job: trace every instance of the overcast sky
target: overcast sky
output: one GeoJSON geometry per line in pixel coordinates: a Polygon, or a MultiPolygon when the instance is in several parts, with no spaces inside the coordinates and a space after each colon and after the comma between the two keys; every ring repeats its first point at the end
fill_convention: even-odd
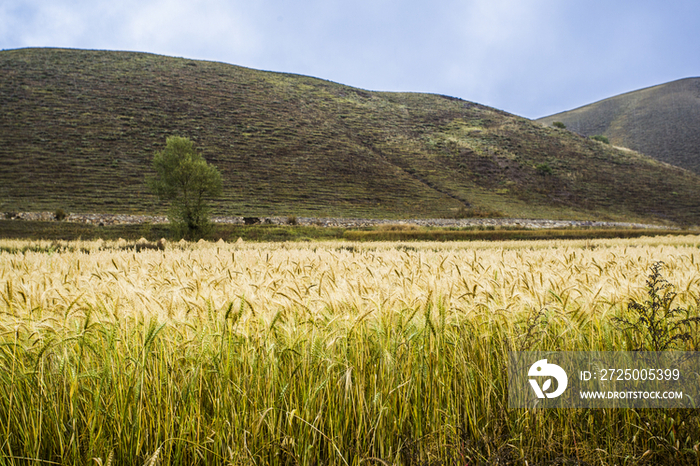
{"type": "Polygon", "coordinates": [[[700,0],[265,0],[1,0],[0,5],[0,49],[36,46],[139,51],[189,58],[219,61],[253,68],[310,75],[370,90],[430,92],[449,95],[499,108],[531,119],[570,109],[614,95],[686,77],[700,77],[700,0]]]}

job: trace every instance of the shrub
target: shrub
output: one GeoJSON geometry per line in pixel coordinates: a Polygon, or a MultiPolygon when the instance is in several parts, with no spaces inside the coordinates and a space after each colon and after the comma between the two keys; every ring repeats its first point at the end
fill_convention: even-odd
{"type": "Polygon", "coordinates": [[[54,213],[55,219],[58,221],[62,221],[67,218],[68,215],[64,210],[59,208],[54,213]]]}
{"type": "Polygon", "coordinates": [[[552,125],[554,127],[562,129],[566,129],[566,125],[563,122],[559,121],[555,121],[557,122],[553,122],[552,125]]]}
{"type": "Polygon", "coordinates": [[[672,303],[676,296],[672,286],[661,275],[660,271],[665,263],[658,261],[651,266],[651,271],[646,282],[648,299],[644,302],[640,303],[632,299],[628,305],[628,311],[633,315],[629,317],[617,317],[612,320],[624,330],[631,331],[630,340],[631,351],[663,351],[675,349],[676,344],[680,342],[688,342],[698,330],[692,331],[690,326],[700,324],[700,316],[690,316],[689,310],[677,307],[672,308],[672,303]]]}
{"type": "Polygon", "coordinates": [[[593,135],[595,136],[591,136],[591,139],[607,144],[610,144],[610,142],[608,138],[606,136],[602,135],[593,135]]]}
{"type": "Polygon", "coordinates": [[[550,175],[553,173],[553,169],[551,167],[548,163],[543,163],[536,165],[536,169],[539,174],[543,176],[550,175]]]}

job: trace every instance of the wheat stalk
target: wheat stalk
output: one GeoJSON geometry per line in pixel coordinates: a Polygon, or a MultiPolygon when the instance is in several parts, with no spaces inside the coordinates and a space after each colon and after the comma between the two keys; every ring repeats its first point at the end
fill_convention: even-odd
{"type": "MultiPolygon", "coordinates": [[[[624,343],[620,332],[608,324],[611,317],[624,312],[630,299],[643,299],[647,269],[657,259],[668,264],[666,277],[678,290],[676,305],[698,309],[700,265],[697,236],[630,240],[487,243],[425,243],[197,244],[173,245],[164,251],[124,249],[122,242],[80,242],[60,244],[0,240],[0,248],[16,248],[18,252],[0,252],[0,400],[6,400],[4,433],[14,442],[0,444],[0,455],[9,455],[8,446],[25,445],[22,457],[35,457],[38,448],[77,464],[118,441],[105,462],[132,457],[154,438],[169,438],[167,459],[190,458],[192,447],[209,462],[222,463],[235,456],[256,463],[349,463],[456,462],[450,452],[486,445],[468,454],[485,462],[501,460],[487,455],[515,445],[528,455],[554,446],[565,454],[587,453],[583,461],[602,465],[621,457],[638,458],[634,445],[620,439],[655,431],[638,431],[629,413],[605,412],[591,421],[573,412],[505,414],[503,368],[509,350],[519,347],[577,350],[614,348],[624,343]],[[604,457],[602,444],[612,453],[604,457]]],[[[155,466],[163,454],[161,445],[144,464],[155,466]]],[[[687,427],[664,425],[664,433],[687,427]]],[[[679,445],[682,451],[692,451],[692,445],[679,445]]],[[[698,438],[694,430],[681,438],[698,438]]]]}

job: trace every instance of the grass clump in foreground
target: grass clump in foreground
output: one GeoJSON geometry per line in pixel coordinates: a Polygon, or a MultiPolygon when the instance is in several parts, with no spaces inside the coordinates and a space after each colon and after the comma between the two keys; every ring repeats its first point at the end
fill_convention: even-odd
{"type": "MultiPolygon", "coordinates": [[[[268,464],[620,464],[657,463],[697,464],[700,423],[697,410],[508,410],[506,363],[509,350],[616,350],[625,348],[629,336],[619,331],[612,318],[634,320],[637,313],[627,303],[647,294],[644,280],[654,257],[665,261],[668,279],[678,287],[677,304],[696,316],[700,293],[696,287],[700,264],[697,237],[628,241],[471,244],[469,249],[456,244],[420,243],[202,244],[137,252],[85,241],[74,251],[0,253],[0,454],[5,464],[25,464],[22,457],[63,464],[90,464],[112,458],[112,464],[268,464]]],[[[698,350],[697,327],[692,338],[678,342],[685,349],[698,350]]]]}

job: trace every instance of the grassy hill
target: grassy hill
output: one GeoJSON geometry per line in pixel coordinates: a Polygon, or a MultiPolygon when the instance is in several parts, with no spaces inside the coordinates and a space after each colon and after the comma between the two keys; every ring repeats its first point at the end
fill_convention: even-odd
{"type": "Polygon", "coordinates": [[[626,151],[477,104],[445,96],[411,93],[370,92],[310,77],[253,70],[231,65],[138,53],[52,49],[21,49],[0,52],[0,210],[64,210],[71,212],[163,213],[164,209],[143,186],[154,151],[162,148],[168,135],[190,136],[207,160],[223,171],[225,192],[216,204],[215,213],[234,215],[290,215],[400,218],[498,214],[517,217],[667,221],[700,224],[700,177],[630,151],[626,151]]]}
{"type": "Polygon", "coordinates": [[[600,101],[580,108],[543,118],[537,121],[550,125],[556,121],[561,121],[571,130],[586,136],[601,135],[607,136],[612,144],[633,149],[662,161],[693,171],[700,174],[700,78],[688,78],[628,93],[600,101]]]}

